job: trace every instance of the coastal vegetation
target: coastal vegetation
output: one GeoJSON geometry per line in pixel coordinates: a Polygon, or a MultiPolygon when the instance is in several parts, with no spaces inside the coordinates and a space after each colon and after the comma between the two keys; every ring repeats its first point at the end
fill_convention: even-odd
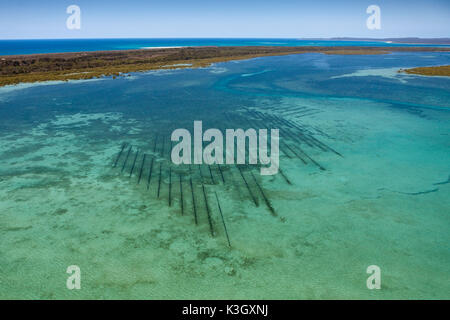
{"type": "Polygon", "coordinates": [[[416,47],[333,47],[306,47],[246,46],[236,46],[234,47],[194,47],[107,51],[68,53],[34,54],[30,55],[0,56],[0,86],[16,84],[26,82],[34,82],[55,80],[64,81],[82,79],[90,79],[105,76],[117,77],[126,75],[131,72],[138,72],[159,69],[192,68],[209,66],[213,63],[267,56],[310,53],[357,55],[364,54],[384,54],[392,52],[427,51],[450,51],[450,48],[416,47]]]}
{"type": "Polygon", "coordinates": [[[419,67],[407,69],[400,69],[399,72],[403,72],[403,73],[420,75],[431,76],[450,76],[450,65],[445,65],[441,66],[420,67],[419,67]]]}

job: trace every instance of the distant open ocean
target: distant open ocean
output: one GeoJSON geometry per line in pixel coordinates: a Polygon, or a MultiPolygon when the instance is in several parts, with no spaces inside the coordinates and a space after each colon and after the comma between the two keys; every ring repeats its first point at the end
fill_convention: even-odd
{"type": "Polygon", "coordinates": [[[55,39],[43,40],[39,39],[35,40],[0,40],[0,55],[34,54],[41,53],[74,52],[138,49],[153,47],[205,46],[262,46],[266,45],[271,46],[394,46],[438,46],[431,44],[418,44],[390,43],[383,41],[357,41],[315,40],[285,39],[235,39],[213,38],[191,39],[187,38],[153,39],[123,39],[55,39]]]}

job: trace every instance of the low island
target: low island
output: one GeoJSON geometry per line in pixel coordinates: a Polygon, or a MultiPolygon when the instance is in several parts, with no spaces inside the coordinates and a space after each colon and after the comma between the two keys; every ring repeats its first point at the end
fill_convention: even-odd
{"type": "Polygon", "coordinates": [[[405,69],[400,69],[399,72],[410,74],[429,76],[450,76],[450,65],[445,65],[441,66],[438,66],[420,67],[405,69]]]}
{"type": "MultiPolygon", "coordinates": [[[[232,47],[200,47],[162,48],[131,50],[104,51],[69,53],[57,53],[5,56],[0,56],[0,86],[43,81],[64,81],[82,79],[90,79],[105,76],[117,77],[125,75],[131,72],[138,72],[159,69],[190,68],[205,67],[217,62],[223,62],[233,60],[240,60],[258,57],[295,54],[312,53],[353,55],[370,54],[385,54],[393,52],[450,52],[450,48],[440,47],[363,47],[347,46],[331,47],[315,46],[293,47],[271,46],[236,46],[232,47]]],[[[413,69],[403,71],[410,73],[417,73],[413,69]]]]}

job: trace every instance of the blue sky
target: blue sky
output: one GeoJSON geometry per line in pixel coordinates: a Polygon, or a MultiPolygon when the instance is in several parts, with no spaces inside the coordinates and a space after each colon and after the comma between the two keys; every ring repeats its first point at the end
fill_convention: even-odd
{"type": "Polygon", "coordinates": [[[370,37],[374,38],[387,37],[450,37],[450,0],[359,0],[355,1],[341,0],[274,0],[166,0],[162,1],[122,0],[0,0],[0,39],[67,38],[176,37],[275,37],[296,38],[319,37],[370,37]],[[81,9],[81,30],[66,29],[66,8],[72,4],[77,4],[81,9]],[[367,13],[366,8],[373,3],[381,8],[381,30],[369,30],[366,26],[367,13]]]}

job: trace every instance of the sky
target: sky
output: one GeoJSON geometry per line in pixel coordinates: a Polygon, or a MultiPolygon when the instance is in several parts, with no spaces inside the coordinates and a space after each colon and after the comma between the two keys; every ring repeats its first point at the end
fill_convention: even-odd
{"type": "Polygon", "coordinates": [[[450,0],[294,0],[166,0],[160,1],[144,0],[0,0],[0,39],[43,39],[66,38],[247,38],[310,38],[355,37],[379,38],[394,37],[450,37],[450,0]],[[381,30],[369,30],[366,25],[366,21],[369,16],[366,12],[368,5],[379,5],[381,12],[381,30]],[[81,10],[81,26],[79,30],[66,28],[67,13],[66,8],[70,5],[78,5],[81,10]]]}

